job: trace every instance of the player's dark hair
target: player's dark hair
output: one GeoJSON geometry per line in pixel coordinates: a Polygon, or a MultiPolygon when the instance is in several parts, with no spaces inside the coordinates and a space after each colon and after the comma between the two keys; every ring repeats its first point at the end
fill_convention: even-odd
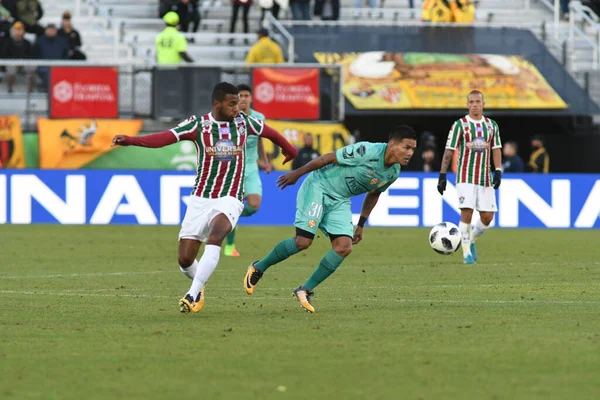
{"type": "Polygon", "coordinates": [[[483,102],[484,100],[484,96],[482,92],[478,90],[473,90],[468,94],[467,98],[467,102],[469,100],[469,96],[474,95],[481,95],[482,99],[483,102]]]}
{"type": "Polygon", "coordinates": [[[414,129],[407,125],[399,125],[392,130],[389,135],[389,141],[395,141],[399,142],[405,139],[412,139],[417,140],[417,135],[414,129]]]}
{"type": "Polygon", "coordinates": [[[243,84],[239,84],[237,87],[240,92],[243,91],[248,91],[251,95],[252,93],[252,89],[249,85],[243,84]]]}
{"type": "Polygon", "coordinates": [[[221,82],[216,85],[213,89],[212,96],[212,101],[217,101],[222,102],[226,97],[226,96],[230,94],[235,95],[239,94],[239,89],[234,85],[230,83],[226,82],[221,82]]]}

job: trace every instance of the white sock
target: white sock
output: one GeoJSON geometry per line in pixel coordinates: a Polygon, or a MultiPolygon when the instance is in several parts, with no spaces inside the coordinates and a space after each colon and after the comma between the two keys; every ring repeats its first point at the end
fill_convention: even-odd
{"type": "Polygon", "coordinates": [[[461,233],[462,239],[462,243],[463,257],[468,257],[466,256],[471,255],[470,246],[471,241],[470,238],[470,224],[465,223],[461,221],[459,224],[459,229],[461,233]]]}
{"type": "Polygon", "coordinates": [[[480,221],[482,220],[478,220],[471,232],[471,242],[475,242],[477,238],[481,236],[489,227],[489,225],[485,225],[480,221]]]}
{"type": "Polygon", "coordinates": [[[200,260],[190,289],[188,292],[194,300],[198,295],[203,286],[204,286],[215,269],[218,263],[220,256],[221,247],[214,245],[206,245],[202,256],[200,260]]]}
{"type": "Polygon", "coordinates": [[[181,272],[190,279],[193,280],[195,276],[197,268],[199,264],[197,260],[194,260],[193,264],[187,268],[180,267],[181,272]]]}

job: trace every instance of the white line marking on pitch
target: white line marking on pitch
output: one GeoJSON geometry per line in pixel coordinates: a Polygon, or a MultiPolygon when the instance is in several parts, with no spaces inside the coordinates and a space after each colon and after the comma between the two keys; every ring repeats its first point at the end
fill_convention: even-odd
{"type": "Polygon", "coordinates": [[[171,272],[173,271],[144,271],[142,272],[111,272],[89,273],[81,273],[63,274],[41,275],[24,275],[4,276],[0,276],[0,279],[47,279],[54,278],[77,277],[84,277],[111,276],[134,275],[157,274],[171,272]]]}

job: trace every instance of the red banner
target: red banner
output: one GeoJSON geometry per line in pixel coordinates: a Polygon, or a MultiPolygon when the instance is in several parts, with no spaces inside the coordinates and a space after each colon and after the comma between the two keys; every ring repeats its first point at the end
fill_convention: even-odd
{"type": "Polygon", "coordinates": [[[294,69],[282,68],[255,68],[253,72],[253,108],[271,119],[286,119],[309,120],[319,119],[320,112],[319,89],[319,69],[315,68],[294,69]]]}
{"type": "Polygon", "coordinates": [[[118,118],[118,69],[111,67],[51,67],[50,82],[50,118],[118,118]]]}

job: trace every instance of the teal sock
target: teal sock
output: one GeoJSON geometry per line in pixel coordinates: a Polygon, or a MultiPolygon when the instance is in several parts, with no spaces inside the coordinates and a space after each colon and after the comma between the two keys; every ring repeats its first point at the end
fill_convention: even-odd
{"type": "Polygon", "coordinates": [[[299,252],[299,251],[295,243],[295,238],[288,238],[278,243],[271,251],[268,255],[259,261],[254,264],[254,267],[261,272],[265,272],[269,267],[278,263],[299,252]]]}
{"type": "Polygon", "coordinates": [[[245,204],[241,216],[243,216],[243,217],[252,215],[258,211],[258,209],[253,207],[248,204],[245,204]]]}
{"type": "Polygon", "coordinates": [[[226,240],[226,245],[230,246],[235,244],[235,237],[237,226],[227,235],[226,240]]]}
{"type": "Polygon", "coordinates": [[[319,265],[312,274],[309,278],[302,286],[307,289],[312,290],[326,279],[335,272],[335,271],[344,260],[345,258],[339,255],[332,249],[321,259],[321,260],[319,265]]]}

